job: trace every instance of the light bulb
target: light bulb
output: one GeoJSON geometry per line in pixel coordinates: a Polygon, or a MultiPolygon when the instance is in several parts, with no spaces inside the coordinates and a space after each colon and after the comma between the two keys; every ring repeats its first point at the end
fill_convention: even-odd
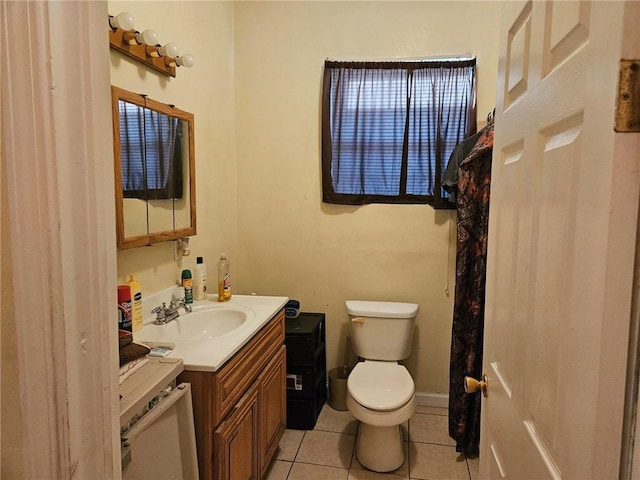
{"type": "Polygon", "coordinates": [[[174,58],[178,56],[179,50],[177,46],[173,43],[169,42],[164,45],[158,49],[158,52],[160,56],[174,58]]]}
{"type": "Polygon", "coordinates": [[[150,45],[156,45],[158,42],[158,36],[156,32],[150,29],[147,29],[140,33],[136,33],[135,37],[136,41],[139,45],[143,44],[150,45]]]}
{"type": "Polygon", "coordinates": [[[109,23],[110,27],[114,30],[118,29],[118,28],[126,31],[133,30],[135,22],[133,16],[126,12],[122,12],[115,16],[109,16],[109,23]]]}
{"type": "Polygon", "coordinates": [[[187,68],[190,68],[194,66],[195,62],[193,56],[190,54],[185,54],[176,58],[176,64],[179,66],[183,66],[187,68]]]}

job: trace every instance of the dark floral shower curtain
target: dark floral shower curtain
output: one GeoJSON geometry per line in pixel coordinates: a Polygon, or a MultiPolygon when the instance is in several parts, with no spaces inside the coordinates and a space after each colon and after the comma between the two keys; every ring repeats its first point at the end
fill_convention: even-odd
{"type": "Polygon", "coordinates": [[[481,393],[465,394],[464,389],[464,376],[480,378],[482,374],[482,358],[484,323],[485,288],[488,224],[493,138],[493,124],[484,128],[470,153],[459,163],[456,200],[457,214],[457,233],[456,278],[450,366],[449,417],[449,434],[456,442],[456,450],[476,457],[479,452],[481,393]]]}

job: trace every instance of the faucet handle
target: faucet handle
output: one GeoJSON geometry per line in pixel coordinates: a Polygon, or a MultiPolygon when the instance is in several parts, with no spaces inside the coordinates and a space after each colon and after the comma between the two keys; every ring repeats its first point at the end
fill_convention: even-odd
{"type": "Polygon", "coordinates": [[[166,303],[163,302],[163,304],[154,308],[151,312],[156,314],[156,320],[164,319],[165,318],[166,310],[166,303]]]}
{"type": "Polygon", "coordinates": [[[169,308],[174,310],[185,304],[185,300],[186,299],[177,297],[173,294],[172,297],[169,308]]]}

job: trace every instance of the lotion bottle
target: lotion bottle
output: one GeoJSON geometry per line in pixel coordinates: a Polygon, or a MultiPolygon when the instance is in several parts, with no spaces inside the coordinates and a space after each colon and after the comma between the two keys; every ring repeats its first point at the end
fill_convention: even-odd
{"type": "Polygon", "coordinates": [[[142,295],[141,283],[136,279],[134,274],[130,274],[127,283],[130,287],[131,294],[132,320],[132,331],[136,332],[143,327],[143,318],[142,295]]]}
{"type": "Polygon", "coordinates": [[[194,300],[205,300],[207,297],[207,268],[203,261],[203,257],[197,257],[196,262],[196,269],[194,281],[194,300]]]}

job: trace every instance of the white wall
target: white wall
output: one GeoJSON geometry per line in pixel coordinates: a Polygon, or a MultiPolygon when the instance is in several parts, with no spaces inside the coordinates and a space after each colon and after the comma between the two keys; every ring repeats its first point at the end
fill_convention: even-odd
{"type": "Polygon", "coordinates": [[[456,215],[423,205],[375,205],[356,207],[321,204],[320,149],[320,104],[322,71],[324,59],[355,60],[416,57],[469,52],[478,57],[478,108],[480,121],[494,108],[501,2],[375,2],[239,2],[235,4],[236,132],[238,167],[238,256],[235,270],[242,272],[241,289],[267,294],[284,294],[301,301],[303,310],[327,313],[328,367],[342,365],[347,331],[345,299],[370,299],[415,302],[420,304],[414,353],[407,363],[416,381],[417,391],[448,393],[449,352],[454,282],[454,231],[449,230],[456,215]]]}
{"type": "Polygon", "coordinates": [[[405,301],[420,303],[414,353],[407,363],[416,381],[417,391],[447,394],[455,257],[455,214],[422,205],[373,205],[354,208],[321,203],[320,152],[320,109],[322,66],[325,59],[363,59],[411,58],[452,53],[472,53],[478,57],[478,100],[479,122],[494,106],[501,2],[310,2],[179,2],[124,2],[110,1],[110,14],[126,10],[135,16],[137,29],[154,28],[163,42],[173,41],[196,57],[194,69],[179,69],[176,79],[162,76],[111,52],[111,83],[195,113],[198,233],[191,241],[192,255],[180,263],[173,260],[174,244],[163,244],[118,252],[118,276],[123,283],[128,272],[137,272],[147,295],[173,284],[182,268],[193,268],[196,255],[203,255],[213,277],[218,253],[226,250],[232,262],[233,292],[286,295],[301,301],[303,310],[327,313],[328,368],[342,364],[347,332],[345,299],[371,299],[405,301]]]}

